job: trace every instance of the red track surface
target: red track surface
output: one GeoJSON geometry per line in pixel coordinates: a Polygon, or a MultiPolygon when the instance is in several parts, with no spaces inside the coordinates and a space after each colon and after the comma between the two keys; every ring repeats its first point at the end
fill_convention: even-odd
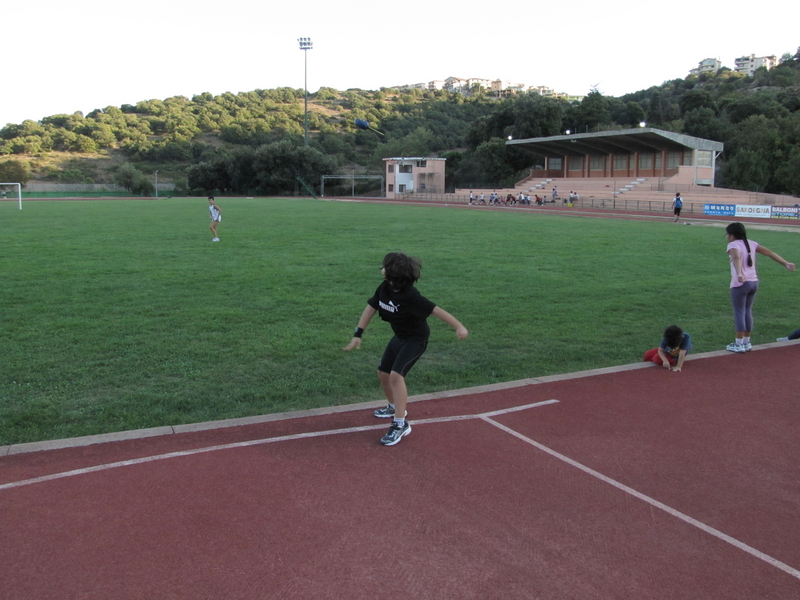
{"type": "Polygon", "coordinates": [[[784,344],[747,353],[693,357],[679,374],[652,366],[530,382],[503,390],[456,395],[410,404],[413,433],[391,449],[377,444],[386,424],[373,418],[369,409],[130,441],[0,457],[0,597],[4,599],[243,599],[374,598],[387,594],[408,599],[619,599],[787,600],[800,598],[800,406],[795,389],[800,345],[784,344]],[[558,402],[513,410],[550,399],[558,402]]]}

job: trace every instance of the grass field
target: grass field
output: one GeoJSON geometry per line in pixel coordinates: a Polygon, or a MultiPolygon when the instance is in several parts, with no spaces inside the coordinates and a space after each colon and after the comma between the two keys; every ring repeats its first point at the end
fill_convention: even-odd
{"type": "MultiPolygon", "coordinates": [[[[644,350],[656,346],[664,327],[675,322],[693,335],[696,352],[721,349],[733,339],[724,230],[720,227],[685,227],[671,223],[563,217],[514,212],[279,199],[218,199],[223,212],[219,243],[211,244],[205,198],[131,201],[61,201],[0,204],[5,229],[0,260],[2,324],[0,378],[0,445],[284,411],[381,398],[375,368],[391,331],[385,323],[373,319],[360,352],[342,353],[368,297],[380,282],[380,261],[387,251],[405,251],[423,259],[419,291],[459,318],[472,334],[460,342],[449,327],[433,318],[430,349],[407,379],[411,394],[636,362],[644,350]]],[[[796,313],[797,276],[761,256],[754,343],[770,342],[800,326],[796,313]]],[[[752,231],[750,236],[798,264],[797,233],[752,231]]]]}

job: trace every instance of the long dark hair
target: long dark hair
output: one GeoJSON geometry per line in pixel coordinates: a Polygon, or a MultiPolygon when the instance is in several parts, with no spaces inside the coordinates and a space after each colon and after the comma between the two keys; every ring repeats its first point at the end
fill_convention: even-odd
{"type": "Polygon", "coordinates": [[[749,266],[753,266],[750,246],[747,237],[745,226],[739,222],[730,223],[726,228],[726,233],[734,237],[734,239],[744,241],[748,253],[747,264],[749,266]]]}
{"type": "Polygon", "coordinates": [[[421,264],[419,260],[402,253],[392,252],[383,257],[383,267],[385,270],[385,279],[393,290],[398,292],[403,291],[413,286],[420,278],[421,264]]]}

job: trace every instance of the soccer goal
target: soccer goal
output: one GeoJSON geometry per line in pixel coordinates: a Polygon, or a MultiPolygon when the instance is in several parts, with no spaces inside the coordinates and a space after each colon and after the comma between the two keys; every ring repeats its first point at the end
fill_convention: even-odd
{"type": "Polygon", "coordinates": [[[20,211],[22,208],[21,185],[20,183],[4,183],[0,182],[0,192],[2,193],[2,197],[4,200],[7,196],[7,193],[5,189],[6,186],[16,186],[19,207],[20,211]]]}

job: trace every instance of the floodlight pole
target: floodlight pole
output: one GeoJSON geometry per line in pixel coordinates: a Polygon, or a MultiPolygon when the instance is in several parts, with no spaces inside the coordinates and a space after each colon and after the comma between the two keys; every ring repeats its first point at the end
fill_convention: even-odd
{"type": "Polygon", "coordinates": [[[305,78],[304,83],[304,146],[308,146],[308,101],[307,78],[307,51],[313,48],[313,44],[310,37],[302,37],[298,39],[300,49],[304,51],[304,62],[305,70],[304,74],[305,78]]]}

